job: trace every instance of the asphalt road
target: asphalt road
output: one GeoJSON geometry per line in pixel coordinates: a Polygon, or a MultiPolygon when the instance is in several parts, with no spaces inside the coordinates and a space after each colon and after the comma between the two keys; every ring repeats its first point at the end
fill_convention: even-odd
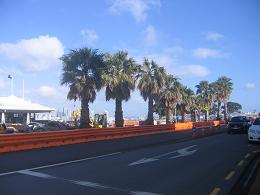
{"type": "MultiPolygon", "coordinates": [[[[90,157],[72,159],[51,164],[50,161],[37,167],[35,163],[28,163],[31,167],[24,165],[19,167],[17,162],[13,164],[12,169],[2,168],[0,176],[0,191],[1,195],[31,194],[44,195],[52,195],[61,194],[65,195],[90,194],[140,194],[144,195],[154,194],[185,195],[196,194],[200,195],[209,194],[227,194],[249,161],[254,151],[259,150],[260,146],[255,144],[248,144],[247,139],[247,135],[229,135],[225,133],[198,139],[176,143],[171,143],[168,139],[167,144],[159,143],[154,145],[127,150],[115,151],[90,157]],[[13,167],[16,163],[17,167],[13,167]]],[[[12,159],[17,158],[18,153],[21,158],[31,159],[29,155],[38,152],[42,150],[36,150],[36,151],[17,153],[10,155],[0,155],[0,163],[4,158],[6,165],[12,159]]],[[[55,159],[64,159],[63,153],[58,153],[58,148],[54,154],[53,148],[49,155],[54,155],[55,159]]],[[[73,151],[66,150],[74,155],[73,151]]],[[[106,147],[104,150],[109,151],[106,147]]]]}

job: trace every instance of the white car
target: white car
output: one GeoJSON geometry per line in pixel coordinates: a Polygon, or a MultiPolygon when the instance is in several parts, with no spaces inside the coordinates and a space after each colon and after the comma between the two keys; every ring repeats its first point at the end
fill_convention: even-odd
{"type": "Polygon", "coordinates": [[[248,131],[248,140],[251,141],[260,141],[260,118],[257,118],[250,127],[248,131]]]}

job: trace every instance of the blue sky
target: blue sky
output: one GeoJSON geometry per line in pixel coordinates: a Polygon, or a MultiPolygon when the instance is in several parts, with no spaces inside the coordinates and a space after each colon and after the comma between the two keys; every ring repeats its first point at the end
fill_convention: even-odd
{"type": "MultiPolygon", "coordinates": [[[[218,77],[224,75],[233,79],[234,89],[230,100],[241,103],[244,111],[260,111],[259,96],[260,79],[259,75],[260,69],[260,14],[259,10],[260,4],[259,0],[195,0],[101,0],[97,1],[85,0],[66,0],[62,1],[42,0],[0,0],[0,96],[10,96],[10,81],[7,77],[8,73],[12,75],[14,79],[15,96],[22,96],[22,80],[25,80],[25,98],[58,109],[76,107],[80,104],[65,100],[68,88],[60,86],[61,63],[58,59],[62,54],[66,54],[69,50],[85,46],[98,49],[105,52],[115,52],[121,49],[127,50],[130,56],[135,58],[137,62],[142,62],[143,56],[153,59],[162,66],[165,66],[168,72],[178,76],[185,85],[192,88],[201,80],[215,81],[218,77]]],[[[136,90],[128,102],[123,102],[124,115],[145,115],[147,111],[147,105],[136,90]]],[[[104,91],[101,91],[91,108],[95,112],[107,110],[113,115],[115,105],[114,101],[105,102],[104,91]]]]}

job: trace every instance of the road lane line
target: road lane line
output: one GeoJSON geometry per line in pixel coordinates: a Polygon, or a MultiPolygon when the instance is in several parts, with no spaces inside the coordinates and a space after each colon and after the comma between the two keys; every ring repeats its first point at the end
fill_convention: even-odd
{"type": "Polygon", "coordinates": [[[260,152],[260,150],[257,150],[253,151],[253,153],[257,153],[260,152]]]}
{"type": "Polygon", "coordinates": [[[24,171],[18,171],[17,173],[28,175],[37,177],[47,179],[54,179],[57,178],[48,174],[36,172],[31,171],[27,170],[22,170],[24,171]]]}
{"type": "Polygon", "coordinates": [[[231,171],[225,178],[225,180],[230,180],[233,176],[235,173],[235,171],[231,171]]]}
{"type": "Polygon", "coordinates": [[[194,154],[197,150],[198,149],[190,150],[190,149],[195,147],[198,145],[193,145],[191,146],[176,150],[166,153],[155,156],[148,158],[143,158],[139,160],[133,162],[127,165],[130,166],[137,165],[147,163],[156,161],[161,160],[160,158],[176,153],[178,155],[170,157],[169,159],[173,159],[181,157],[188,156],[194,154]]]}
{"type": "Polygon", "coordinates": [[[0,173],[0,176],[10,175],[13,174],[23,171],[29,171],[36,170],[40,169],[53,167],[65,165],[74,163],[81,162],[85,161],[92,160],[100,158],[104,158],[105,157],[117,155],[121,153],[122,152],[114,152],[116,153],[112,153],[104,155],[97,156],[85,158],[76,160],[63,162],[61,163],[57,163],[49,165],[42,166],[26,169],[14,171],[4,173],[0,173]]]}
{"type": "Polygon", "coordinates": [[[214,188],[213,191],[208,195],[217,195],[221,189],[219,188],[214,188]]]}
{"type": "Polygon", "coordinates": [[[242,166],[244,162],[244,160],[241,160],[238,164],[238,166],[242,166]]]}
{"type": "Polygon", "coordinates": [[[131,195],[160,195],[158,194],[148,192],[136,191],[132,191],[130,190],[113,187],[93,182],[88,181],[72,180],[58,177],[54,176],[44,173],[37,172],[28,170],[24,170],[22,171],[18,171],[17,173],[36,177],[44,179],[61,181],[64,182],[68,183],[82,186],[99,190],[106,190],[115,191],[131,195]]]}
{"type": "Polygon", "coordinates": [[[245,156],[246,160],[249,156],[250,158],[250,153],[247,153],[245,156]]]}

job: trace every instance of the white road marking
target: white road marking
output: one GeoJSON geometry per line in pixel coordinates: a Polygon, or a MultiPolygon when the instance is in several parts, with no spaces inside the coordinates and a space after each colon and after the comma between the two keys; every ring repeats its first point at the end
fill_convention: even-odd
{"type": "Polygon", "coordinates": [[[238,166],[242,166],[244,162],[244,160],[241,160],[238,164],[238,166]]]}
{"type": "Polygon", "coordinates": [[[160,159],[150,158],[145,158],[141,159],[132,163],[131,162],[128,166],[136,165],[141,164],[142,164],[155,161],[159,160],[160,159]]]}
{"type": "Polygon", "coordinates": [[[114,153],[103,155],[92,157],[85,158],[77,160],[62,162],[63,163],[59,163],[48,165],[42,166],[26,169],[14,171],[4,173],[0,173],[0,176],[10,175],[13,174],[23,171],[29,171],[41,169],[53,167],[65,165],[79,162],[91,160],[95,159],[102,158],[115,155],[119,154],[122,152],[118,152],[114,153]]]}
{"type": "Polygon", "coordinates": [[[69,181],[74,184],[75,184],[87,187],[95,188],[100,189],[105,189],[109,187],[100,184],[87,181],[81,181],[67,180],[69,181]]]}
{"type": "Polygon", "coordinates": [[[218,188],[214,188],[214,190],[208,195],[217,195],[220,191],[222,189],[218,188]]]}
{"type": "Polygon", "coordinates": [[[196,147],[198,145],[194,145],[181,149],[173,151],[159,155],[148,158],[143,158],[137,161],[133,162],[127,165],[129,166],[138,165],[160,160],[160,158],[171,155],[172,154],[177,153],[178,155],[171,157],[168,159],[172,159],[181,157],[190,155],[194,154],[197,150],[193,150],[189,151],[189,149],[196,147]]]}
{"type": "Polygon", "coordinates": [[[188,149],[195,147],[195,145],[191,146],[183,149],[181,149],[177,151],[177,152],[180,154],[176,156],[170,157],[170,159],[179,158],[179,157],[188,156],[194,154],[197,150],[188,151],[188,149]]]}
{"type": "Polygon", "coordinates": [[[57,177],[54,177],[48,174],[36,172],[31,171],[27,170],[23,170],[21,171],[16,172],[18,173],[28,175],[37,177],[47,179],[54,179],[57,177]]]}
{"type": "Polygon", "coordinates": [[[117,187],[112,187],[105,185],[97,183],[86,181],[71,180],[54,176],[48,174],[32,171],[28,170],[24,170],[22,171],[18,171],[17,173],[23,174],[31,176],[38,177],[44,179],[54,179],[58,181],[61,181],[73,184],[91,188],[102,190],[109,190],[114,191],[123,192],[130,195],[160,195],[158,194],[148,192],[136,191],[132,191],[124,189],[116,188],[117,187]]]}
{"type": "Polygon", "coordinates": [[[225,178],[225,180],[229,180],[235,175],[235,171],[231,171],[225,178]]]}
{"type": "Polygon", "coordinates": [[[158,194],[147,192],[140,192],[136,191],[138,192],[132,192],[131,195],[160,195],[158,194]]]}

